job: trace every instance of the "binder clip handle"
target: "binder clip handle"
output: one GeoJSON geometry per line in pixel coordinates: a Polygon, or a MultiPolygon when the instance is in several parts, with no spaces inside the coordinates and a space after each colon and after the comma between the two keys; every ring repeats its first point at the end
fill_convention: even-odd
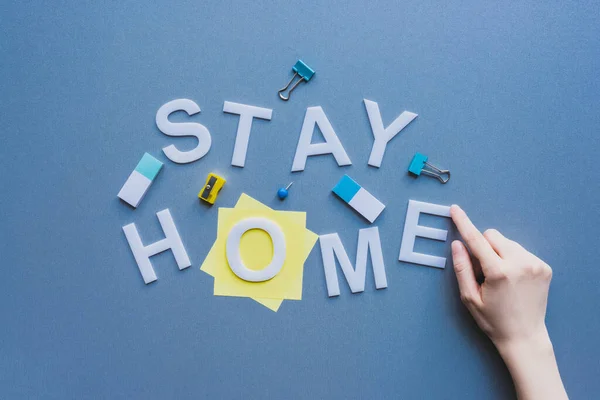
{"type": "Polygon", "coordinates": [[[284,93],[292,83],[294,80],[298,75],[298,73],[296,72],[286,86],[278,91],[279,97],[284,101],[288,101],[292,91],[304,80],[300,79],[296,81],[296,82],[288,92],[287,97],[286,97],[284,93]]]}
{"type": "Polygon", "coordinates": [[[450,178],[450,171],[448,170],[444,170],[440,169],[433,165],[425,161],[425,165],[433,170],[433,171],[428,170],[424,168],[420,171],[424,174],[437,178],[442,184],[444,184],[448,182],[450,178]]]}
{"type": "Polygon", "coordinates": [[[301,60],[298,60],[293,67],[294,75],[287,84],[287,85],[278,91],[278,94],[281,100],[288,101],[293,90],[302,82],[308,82],[316,72],[301,60]],[[286,97],[285,92],[298,76],[299,78],[289,90],[286,97]]]}

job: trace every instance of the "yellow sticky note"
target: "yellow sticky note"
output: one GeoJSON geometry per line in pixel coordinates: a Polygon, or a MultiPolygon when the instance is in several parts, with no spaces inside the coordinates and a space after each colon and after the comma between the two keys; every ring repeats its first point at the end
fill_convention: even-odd
{"type": "MultiPolygon", "coordinates": [[[[216,251],[212,251],[214,250],[214,244],[204,261],[200,269],[210,275],[214,277],[213,272],[215,268],[215,261],[216,251]]],[[[274,299],[266,298],[252,297],[252,299],[265,306],[273,311],[277,312],[283,301],[283,299],[274,299]]]]}
{"type": "MultiPolygon", "coordinates": [[[[219,208],[217,240],[201,266],[201,270],[215,277],[215,295],[250,297],[276,312],[284,297],[292,299],[301,299],[303,265],[318,238],[316,234],[305,228],[306,216],[305,212],[275,211],[247,195],[242,193],[234,209],[219,208]],[[285,279],[276,280],[284,271],[286,264],[277,276],[267,282],[251,283],[241,280],[230,270],[225,256],[224,243],[228,233],[236,219],[249,217],[250,216],[266,216],[282,223],[290,233],[284,233],[293,241],[292,245],[293,251],[287,253],[286,261],[288,268],[287,274],[282,275],[285,279]],[[271,282],[273,285],[264,285],[271,282]]],[[[251,230],[244,235],[240,244],[240,253],[244,262],[249,268],[260,269],[269,262],[272,255],[272,245],[268,234],[261,230],[251,230]]]]}
{"type": "MultiPolygon", "coordinates": [[[[255,209],[269,209],[269,207],[265,205],[245,194],[242,194],[238,200],[235,207],[255,209]]],[[[216,263],[215,259],[217,255],[214,244],[203,262],[200,269],[205,272],[214,277],[214,271],[216,267],[216,263]]],[[[252,297],[252,299],[265,306],[273,311],[277,312],[283,301],[283,299],[272,299],[268,298],[252,297]]],[[[218,221],[218,231],[223,229],[221,223],[223,220],[221,217],[218,221]]],[[[310,244],[309,253],[314,244],[314,241],[310,244]]],[[[305,217],[305,213],[299,213],[305,217]]],[[[220,210],[226,208],[221,208],[220,210]]]]}
{"type": "MultiPolygon", "coordinates": [[[[297,215],[289,215],[282,211],[235,208],[233,209],[219,210],[219,218],[224,218],[223,225],[223,233],[219,232],[215,243],[217,255],[217,267],[214,272],[215,281],[214,290],[214,295],[234,296],[257,297],[300,300],[302,293],[302,285],[304,245],[303,237],[305,228],[295,222],[297,215]],[[264,218],[276,223],[283,233],[285,242],[285,258],[282,269],[271,279],[261,282],[249,282],[240,278],[232,271],[227,262],[225,248],[228,233],[235,225],[248,218],[264,218]]],[[[246,258],[256,262],[262,258],[260,253],[272,253],[271,248],[256,235],[251,246],[254,250],[248,255],[241,255],[242,259],[246,258]]]]}

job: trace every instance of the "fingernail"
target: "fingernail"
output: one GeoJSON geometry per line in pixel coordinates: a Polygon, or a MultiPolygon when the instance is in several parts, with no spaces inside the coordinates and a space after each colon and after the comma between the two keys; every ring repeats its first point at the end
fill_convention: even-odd
{"type": "Polygon", "coordinates": [[[452,204],[450,208],[450,214],[453,219],[460,210],[461,210],[459,206],[455,204],[452,204]]]}
{"type": "Polygon", "coordinates": [[[454,257],[460,250],[460,243],[458,240],[454,240],[451,245],[452,253],[454,257]]]}

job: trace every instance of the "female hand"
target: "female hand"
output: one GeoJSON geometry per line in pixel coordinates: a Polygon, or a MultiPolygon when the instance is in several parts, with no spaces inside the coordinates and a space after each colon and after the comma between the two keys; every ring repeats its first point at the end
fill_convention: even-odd
{"type": "Polygon", "coordinates": [[[546,309],[549,287],[552,276],[552,270],[547,264],[515,242],[506,238],[496,230],[487,230],[482,235],[459,206],[453,205],[451,209],[451,216],[472,255],[479,260],[484,278],[483,284],[478,284],[469,253],[463,242],[457,241],[452,242],[452,251],[454,267],[462,300],[482,330],[488,335],[499,351],[511,372],[520,399],[563,399],[567,398],[557,367],[551,342],[545,324],[546,309]]]}

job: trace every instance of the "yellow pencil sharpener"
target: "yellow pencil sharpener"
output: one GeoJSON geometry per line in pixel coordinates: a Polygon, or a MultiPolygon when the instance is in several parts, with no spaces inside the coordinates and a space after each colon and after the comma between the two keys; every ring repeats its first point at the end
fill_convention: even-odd
{"type": "Polygon", "coordinates": [[[226,181],[225,179],[213,173],[209,173],[204,186],[198,194],[198,198],[210,204],[214,204],[216,200],[219,193],[226,181]]]}

